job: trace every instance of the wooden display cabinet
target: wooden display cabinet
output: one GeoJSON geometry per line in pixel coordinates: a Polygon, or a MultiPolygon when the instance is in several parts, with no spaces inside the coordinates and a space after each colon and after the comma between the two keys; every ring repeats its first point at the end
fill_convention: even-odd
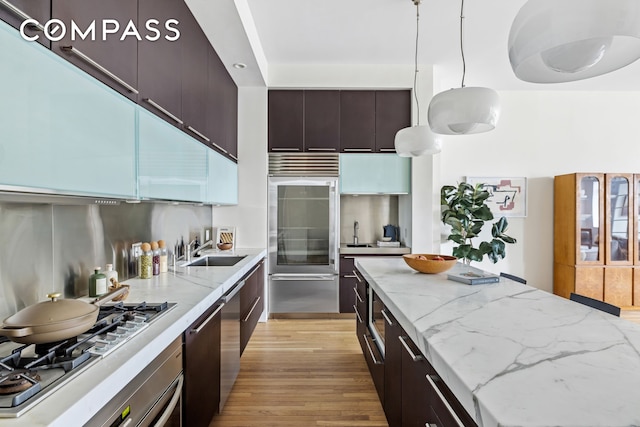
{"type": "Polygon", "coordinates": [[[640,290],[634,283],[640,284],[640,271],[636,272],[632,265],[640,265],[640,255],[637,238],[639,227],[638,202],[640,198],[636,196],[640,190],[640,175],[611,173],[576,173],[554,177],[554,293],[568,298],[572,292],[607,302],[622,307],[640,305],[640,290]]]}

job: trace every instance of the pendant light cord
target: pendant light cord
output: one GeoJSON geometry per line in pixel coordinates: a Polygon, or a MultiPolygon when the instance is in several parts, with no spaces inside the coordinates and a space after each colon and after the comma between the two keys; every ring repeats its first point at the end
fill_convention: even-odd
{"type": "Polygon", "coordinates": [[[462,61],[462,76],[461,87],[464,88],[465,86],[466,62],[465,59],[463,44],[463,31],[464,9],[464,0],[461,0],[460,23],[460,46],[462,61]]]}
{"type": "Polygon", "coordinates": [[[420,0],[414,0],[416,7],[416,37],[415,44],[414,67],[414,73],[413,92],[416,103],[417,109],[417,125],[420,126],[420,109],[418,97],[417,92],[417,85],[418,63],[418,51],[419,29],[419,10],[420,0]]]}

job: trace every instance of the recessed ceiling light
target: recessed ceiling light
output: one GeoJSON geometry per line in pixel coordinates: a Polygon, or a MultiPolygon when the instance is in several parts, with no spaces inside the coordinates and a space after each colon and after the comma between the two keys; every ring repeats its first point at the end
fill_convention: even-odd
{"type": "Polygon", "coordinates": [[[239,69],[243,69],[247,67],[247,65],[243,63],[234,63],[233,66],[234,68],[239,69]]]}

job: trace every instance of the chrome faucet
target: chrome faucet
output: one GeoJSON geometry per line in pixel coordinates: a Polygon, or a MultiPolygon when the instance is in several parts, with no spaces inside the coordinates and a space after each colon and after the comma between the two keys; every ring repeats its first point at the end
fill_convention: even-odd
{"type": "Polygon", "coordinates": [[[357,220],[355,221],[354,222],[354,230],[353,241],[354,245],[357,245],[358,243],[358,236],[359,224],[357,220]]]}
{"type": "Polygon", "coordinates": [[[197,253],[198,255],[200,251],[207,247],[213,247],[214,242],[212,241],[214,240],[209,240],[196,248],[191,252],[190,257],[194,257],[197,253]]]}

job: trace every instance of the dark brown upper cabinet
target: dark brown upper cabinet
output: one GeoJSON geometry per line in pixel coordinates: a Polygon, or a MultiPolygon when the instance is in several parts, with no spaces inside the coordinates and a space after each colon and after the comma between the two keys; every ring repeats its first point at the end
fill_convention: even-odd
{"type": "Polygon", "coordinates": [[[64,37],[59,41],[51,42],[51,49],[56,53],[94,77],[135,102],[137,98],[137,57],[138,41],[135,35],[126,36],[122,41],[121,37],[130,20],[138,31],[137,18],[137,3],[129,0],[52,0],[52,17],[61,20],[68,27],[64,37]],[[118,24],[106,23],[107,27],[116,30],[116,24],[119,28],[115,33],[103,35],[102,22],[107,19],[117,21],[118,24]],[[75,33],[72,41],[71,21],[75,23],[82,33],[89,30],[84,39],[75,33]]]}
{"type": "Polygon", "coordinates": [[[268,92],[268,145],[269,151],[276,152],[300,152],[304,151],[304,139],[303,114],[304,96],[302,90],[272,90],[268,92]]]}
{"type": "Polygon", "coordinates": [[[207,134],[211,139],[211,146],[223,154],[237,161],[237,87],[213,47],[209,46],[208,55],[207,117],[206,128],[207,134]]]}
{"type": "Polygon", "coordinates": [[[376,91],[340,91],[340,147],[342,152],[373,152],[375,145],[376,103],[375,101],[376,91]]]}
{"type": "Polygon", "coordinates": [[[411,126],[411,92],[407,90],[386,90],[384,91],[376,91],[376,98],[375,102],[376,106],[375,135],[375,152],[395,152],[394,142],[397,131],[403,128],[411,126]]]}
{"type": "Polygon", "coordinates": [[[0,3],[0,19],[17,29],[19,29],[24,20],[30,18],[37,20],[40,25],[39,29],[34,25],[25,26],[24,34],[30,37],[38,37],[36,41],[49,48],[51,42],[43,35],[42,28],[51,17],[51,0],[7,0],[6,3],[0,3]]]}
{"type": "Polygon", "coordinates": [[[207,143],[211,142],[211,137],[206,130],[208,93],[208,52],[209,42],[193,15],[187,10],[179,26],[183,29],[179,42],[182,46],[182,58],[181,62],[182,70],[182,94],[181,99],[182,119],[184,123],[184,130],[192,136],[202,142],[207,143]]]}
{"type": "Polygon", "coordinates": [[[138,22],[145,22],[149,19],[156,19],[163,25],[168,19],[176,19],[181,23],[177,27],[180,31],[180,38],[174,41],[167,40],[167,36],[171,37],[174,35],[161,30],[161,36],[153,42],[140,42],[138,48],[138,103],[177,127],[183,128],[182,111],[182,56],[185,33],[192,31],[183,24],[189,11],[184,1],[166,0],[138,0],[138,22]]]}
{"type": "Polygon", "coordinates": [[[340,91],[336,90],[304,90],[304,151],[314,152],[338,152],[340,149],[340,91]]]}

